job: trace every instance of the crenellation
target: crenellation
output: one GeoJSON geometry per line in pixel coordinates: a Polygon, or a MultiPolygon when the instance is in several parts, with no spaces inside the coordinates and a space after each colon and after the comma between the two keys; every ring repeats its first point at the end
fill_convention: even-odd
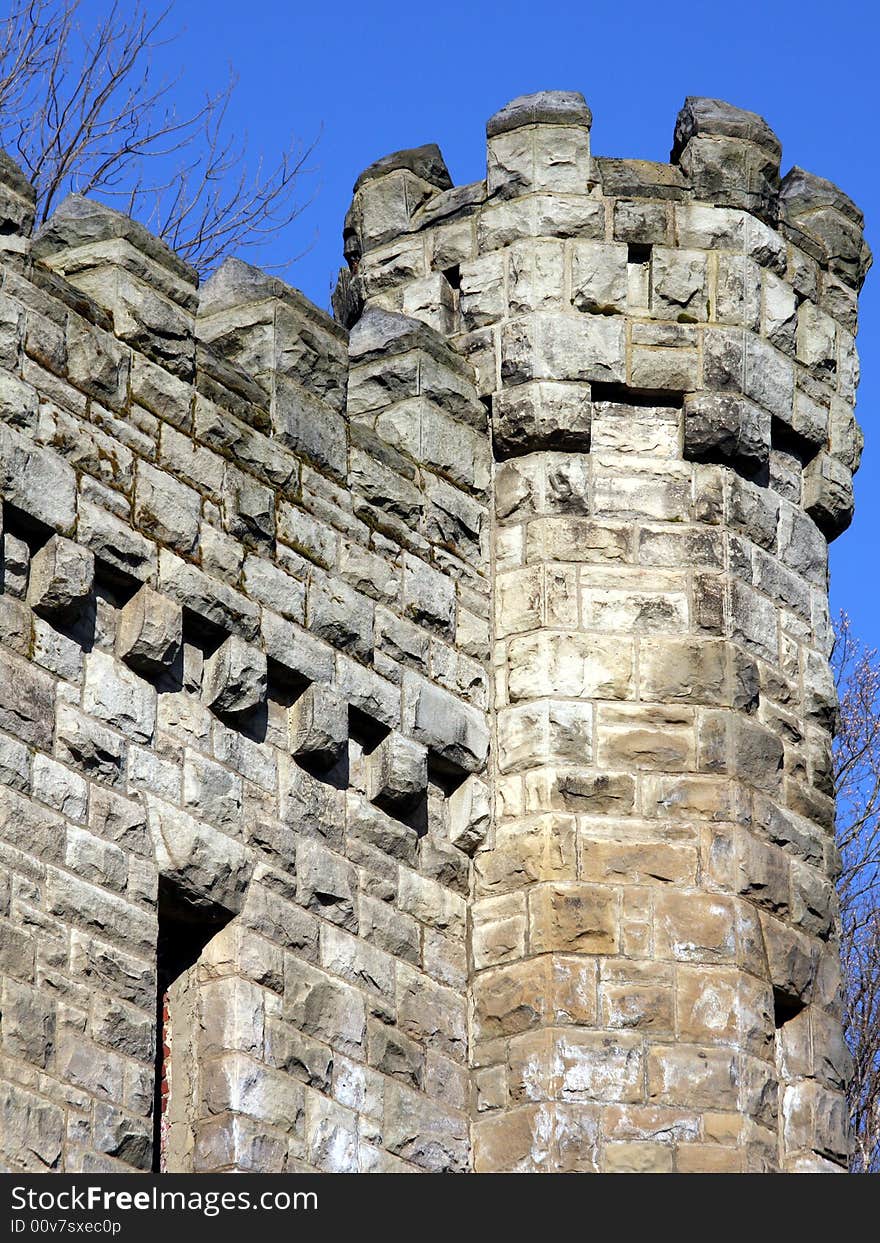
{"type": "Polygon", "coordinates": [[[857,295],[870,262],[858,208],[832,184],[795,168],[780,179],[781,144],[761,118],[716,100],[686,100],[668,164],[593,155],[590,108],[576,91],[515,99],[487,123],[487,179],[455,188],[436,145],[393,153],[356,180],[332,318],[282,281],[230,258],[202,285],[185,261],[120,213],[73,194],[33,236],[33,193],[9,158],[0,159],[0,532],[0,874],[4,1159],[12,1170],[319,1170],[833,1170],[845,1165],[845,1055],[840,1022],[830,746],[837,708],[828,662],[827,542],[848,526],[863,437],[855,420],[857,295]],[[154,1076],[166,1077],[161,1153],[152,1153],[154,1076]]]}

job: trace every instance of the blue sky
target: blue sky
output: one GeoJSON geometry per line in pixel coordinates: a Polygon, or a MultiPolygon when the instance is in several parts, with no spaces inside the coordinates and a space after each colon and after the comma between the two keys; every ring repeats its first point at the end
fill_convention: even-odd
{"type": "MultiPolygon", "coordinates": [[[[185,28],[179,40],[161,53],[171,67],[184,66],[180,95],[200,92],[221,80],[231,60],[241,78],[230,119],[269,154],[293,133],[308,141],[321,132],[305,192],[315,197],[283,246],[260,255],[260,262],[277,262],[313,243],[310,252],[284,275],[323,307],[341,257],[341,228],[354,179],[363,167],[387,152],[436,140],[456,182],[465,183],[484,176],[486,118],[515,95],[548,88],[581,89],[594,112],[593,149],[598,154],[666,160],[677,112],[686,94],[720,97],[763,114],[783,141],[783,171],[794,162],[838,183],[865,211],[868,240],[880,251],[880,164],[878,160],[877,61],[880,44],[880,6],[848,0],[775,0],[670,5],[648,0],[607,3],[573,0],[494,3],[447,0],[441,5],[385,2],[285,3],[278,0],[177,0],[172,22],[185,28]]],[[[860,342],[863,376],[858,413],[866,434],[866,451],[856,485],[855,525],[832,546],[832,604],[850,610],[858,634],[880,648],[880,424],[875,414],[880,392],[880,260],[863,291],[860,342]]]]}

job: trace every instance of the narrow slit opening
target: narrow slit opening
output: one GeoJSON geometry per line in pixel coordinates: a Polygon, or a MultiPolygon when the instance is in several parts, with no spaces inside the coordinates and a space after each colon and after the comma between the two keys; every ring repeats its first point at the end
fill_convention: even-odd
{"type": "MultiPolygon", "coordinates": [[[[168,1173],[169,1157],[174,1164],[170,1135],[174,1112],[171,1069],[175,1005],[171,993],[173,985],[196,964],[207,944],[232,918],[231,913],[214,904],[199,905],[192,902],[172,884],[162,879],[159,889],[158,931],[156,969],[156,1032],[154,1066],[152,1173],[168,1173]]],[[[178,1039],[182,1045],[192,1033],[178,1032],[178,1039]]]]}
{"type": "Polygon", "coordinates": [[[595,382],[591,383],[591,399],[594,403],[603,402],[633,406],[651,407],[682,408],[684,401],[684,393],[679,391],[633,388],[622,383],[595,382]]]}
{"type": "Polygon", "coordinates": [[[460,290],[461,284],[460,264],[455,264],[442,271],[443,276],[452,289],[456,291],[460,290]]]}

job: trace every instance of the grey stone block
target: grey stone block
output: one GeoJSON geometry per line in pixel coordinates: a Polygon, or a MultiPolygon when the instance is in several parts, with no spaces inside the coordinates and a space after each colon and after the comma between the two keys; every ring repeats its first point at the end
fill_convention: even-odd
{"type": "Polygon", "coordinates": [[[833,540],[849,526],[852,520],[854,505],[852,477],[846,467],[829,453],[820,452],[805,469],[803,479],[803,503],[806,510],[829,540],[833,540]]]}
{"type": "Polygon", "coordinates": [[[348,740],[348,704],[335,690],[320,684],[312,684],[292,705],[289,715],[289,732],[291,753],[298,758],[323,766],[329,767],[337,762],[345,750],[348,740]]]}
{"type": "Polygon", "coordinates": [[[492,116],[486,126],[487,137],[493,137],[524,126],[539,125],[583,126],[588,129],[592,123],[592,114],[582,94],[575,91],[544,91],[515,98],[492,116]]]}
{"type": "Polygon", "coordinates": [[[688,399],[685,404],[684,439],[684,454],[686,458],[699,461],[736,461],[747,470],[754,470],[768,461],[770,450],[770,414],[745,398],[731,394],[703,393],[688,399]]]}
{"type": "Polygon", "coordinates": [[[427,748],[392,731],[367,757],[367,797],[378,806],[391,811],[404,812],[410,809],[427,790],[427,748]]]}
{"type": "Polygon", "coordinates": [[[171,670],[181,649],[182,639],[182,610],[179,604],[145,585],[132,598],[120,612],[117,630],[116,649],[118,656],[133,669],[151,675],[171,670]]]}
{"type": "Polygon", "coordinates": [[[486,842],[491,824],[491,809],[489,788],[484,780],[471,775],[455,789],[449,798],[448,810],[449,820],[449,838],[451,843],[470,856],[486,842]]]}
{"type": "Polygon", "coordinates": [[[94,582],[94,556],[92,552],[69,540],[55,535],[32,558],[29,577],[27,600],[37,613],[50,620],[63,623],[75,620],[84,609],[92,591],[94,582]]]}
{"type": "Polygon", "coordinates": [[[458,700],[452,695],[419,676],[408,671],[403,674],[403,723],[405,731],[428,746],[437,758],[459,771],[477,771],[483,766],[488,750],[488,729],[482,713],[458,700]]]}
{"type": "Polygon", "coordinates": [[[267,677],[267,665],[265,653],[234,635],[226,639],[205,662],[202,695],[204,702],[221,715],[235,716],[251,712],[265,700],[267,677]]]}

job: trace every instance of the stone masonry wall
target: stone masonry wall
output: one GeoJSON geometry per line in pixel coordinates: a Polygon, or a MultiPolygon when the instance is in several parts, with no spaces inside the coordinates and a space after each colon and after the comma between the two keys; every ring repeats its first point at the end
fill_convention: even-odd
{"type": "Polygon", "coordinates": [[[42,1170],[840,1170],[847,1161],[830,760],[836,704],[828,663],[827,543],[849,524],[862,437],[854,420],[856,297],[870,262],[858,209],[833,185],[795,168],[780,180],[781,145],[762,119],[711,99],[685,102],[668,165],[592,157],[589,110],[579,94],[553,92],[514,101],[489,121],[487,180],[456,189],[434,146],[385,157],[357,179],[332,319],[283,283],[232,259],[205,283],[139,225],[75,195],[33,236],[33,194],[9,160],[0,165],[0,489],[4,501],[0,623],[0,972],[0,1125],[7,1168],[42,1170]]]}

